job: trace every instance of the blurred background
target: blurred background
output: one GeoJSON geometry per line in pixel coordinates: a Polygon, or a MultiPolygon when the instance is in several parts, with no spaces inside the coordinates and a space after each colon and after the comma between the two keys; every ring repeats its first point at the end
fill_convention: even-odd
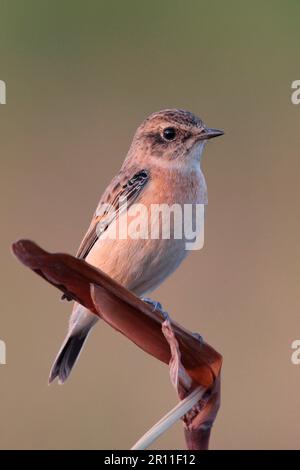
{"type": "MultiPolygon", "coordinates": [[[[299,278],[300,264],[299,236],[300,106],[291,105],[291,82],[299,78],[300,5],[298,1],[194,0],[108,1],[0,0],[0,78],[7,84],[7,104],[0,106],[1,164],[1,287],[0,338],[7,344],[7,365],[0,365],[0,446],[4,449],[127,449],[177,401],[165,366],[148,356],[104,324],[95,328],[69,381],[63,386],[47,386],[48,372],[64,337],[71,305],[60,301],[59,292],[19,264],[10,252],[10,243],[20,237],[33,239],[47,250],[75,253],[102,192],[121,165],[136,127],[151,112],[168,107],[186,108],[201,116],[209,126],[225,129],[226,136],[213,142],[206,150],[203,162],[209,193],[204,250],[191,254],[181,267],[152,297],[162,302],[173,318],[193,331],[197,331],[224,356],[222,380],[222,406],[214,427],[211,442],[211,449],[299,449],[300,415],[300,367],[291,363],[291,342],[300,338],[299,306],[300,302],[299,278]]],[[[183,426],[179,423],[153,445],[160,449],[184,449],[183,426]]]]}

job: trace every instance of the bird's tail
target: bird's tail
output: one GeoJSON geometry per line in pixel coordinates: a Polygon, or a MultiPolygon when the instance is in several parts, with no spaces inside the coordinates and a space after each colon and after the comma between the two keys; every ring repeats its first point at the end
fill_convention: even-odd
{"type": "Polygon", "coordinates": [[[67,379],[79,356],[86,339],[92,327],[98,319],[95,315],[85,309],[85,311],[80,310],[80,314],[78,316],[78,307],[75,315],[77,316],[76,321],[72,324],[60,350],[52,366],[49,376],[49,384],[54,381],[58,377],[59,384],[63,384],[67,379]]]}

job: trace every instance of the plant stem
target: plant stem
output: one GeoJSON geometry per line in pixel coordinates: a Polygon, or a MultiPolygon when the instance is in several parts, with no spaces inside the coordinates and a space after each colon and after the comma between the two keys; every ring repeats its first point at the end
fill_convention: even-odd
{"type": "Polygon", "coordinates": [[[181,418],[197,404],[201,399],[206,391],[203,387],[199,386],[190,394],[186,398],[180,402],[149,430],[143,435],[131,449],[132,450],[144,450],[150,446],[154,441],[171,427],[175,422],[181,418]]]}

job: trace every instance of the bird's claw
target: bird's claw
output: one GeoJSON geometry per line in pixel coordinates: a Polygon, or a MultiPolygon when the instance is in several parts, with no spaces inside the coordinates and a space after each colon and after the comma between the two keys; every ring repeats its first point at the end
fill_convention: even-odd
{"type": "MultiPolygon", "coordinates": [[[[164,311],[164,310],[161,303],[150,298],[146,297],[141,297],[141,301],[142,300],[153,307],[153,312],[158,311],[160,312],[163,317],[164,321],[171,321],[171,319],[168,313],[169,312],[164,311]]],[[[193,335],[193,337],[201,343],[205,342],[204,341],[203,337],[198,333],[196,332],[191,334],[193,335]]]]}
{"type": "Polygon", "coordinates": [[[66,290],[62,296],[61,295],[61,300],[67,300],[69,302],[73,300],[74,300],[74,298],[72,294],[67,291],[66,290]]]}
{"type": "Polygon", "coordinates": [[[142,297],[141,300],[142,300],[153,307],[153,312],[156,311],[163,311],[162,306],[160,302],[152,300],[151,298],[146,297],[142,297]]]}
{"type": "Polygon", "coordinates": [[[165,311],[164,311],[161,303],[157,301],[152,300],[151,298],[143,297],[140,299],[147,303],[153,307],[153,312],[155,311],[159,311],[162,315],[164,319],[164,321],[169,320],[170,320],[169,314],[165,311]]]}
{"type": "Polygon", "coordinates": [[[196,339],[201,343],[205,342],[204,341],[203,337],[198,333],[196,332],[194,333],[192,333],[195,339],[196,339]]]}

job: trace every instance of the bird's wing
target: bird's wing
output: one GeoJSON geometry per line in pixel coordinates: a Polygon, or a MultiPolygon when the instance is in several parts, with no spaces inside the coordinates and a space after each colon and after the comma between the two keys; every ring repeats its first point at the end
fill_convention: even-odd
{"type": "Polygon", "coordinates": [[[112,181],[104,193],[99,203],[89,228],[81,243],[76,256],[81,259],[85,259],[95,243],[101,235],[107,228],[113,220],[115,220],[120,213],[131,205],[138,197],[149,180],[149,172],[143,169],[136,172],[121,171],[112,181]]]}

